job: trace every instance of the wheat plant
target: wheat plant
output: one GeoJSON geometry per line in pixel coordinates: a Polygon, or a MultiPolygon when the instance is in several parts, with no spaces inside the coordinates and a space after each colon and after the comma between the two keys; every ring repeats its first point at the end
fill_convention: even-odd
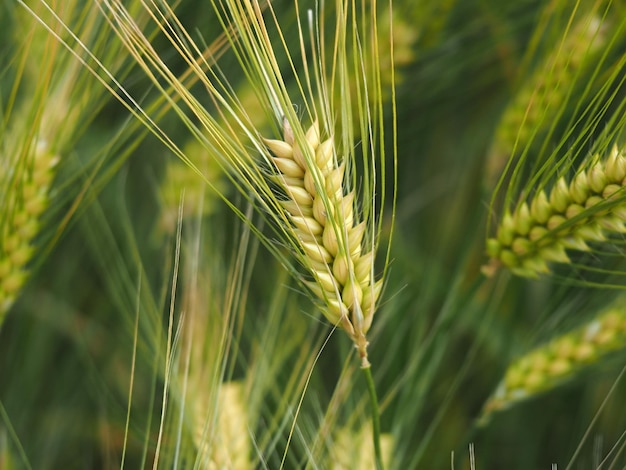
{"type": "Polygon", "coordinates": [[[68,36],[86,34],[85,43],[95,51],[102,51],[102,60],[106,61],[111,69],[124,74],[125,60],[116,56],[120,43],[103,31],[98,13],[76,0],[52,7],[42,3],[13,11],[13,23],[7,28],[20,42],[20,47],[15,49],[7,74],[12,76],[13,83],[4,103],[0,163],[0,196],[2,221],[0,275],[0,326],[31,273],[44,258],[62,234],[84,196],[84,190],[96,177],[99,151],[79,157],[80,165],[71,155],[87,124],[103,106],[105,91],[96,85],[89,71],[64,48],[62,41],[70,40],[68,36]],[[65,171],[64,179],[55,192],[52,188],[56,174],[62,166],[65,171]],[[65,20],[74,30],[70,33],[61,26],[65,20]],[[42,28],[41,23],[49,23],[48,30],[42,28]],[[73,201],[70,208],[63,207],[73,201]]]}
{"type": "Polygon", "coordinates": [[[232,468],[237,469],[622,468],[626,463],[623,309],[626,153],[626,7],[618,0],[533,0],[315,1],[20,0],[0,4],[0,106],[4,114],[0,134],[0,290],[4,307],[0,339],[0,468],[232,468]]]}

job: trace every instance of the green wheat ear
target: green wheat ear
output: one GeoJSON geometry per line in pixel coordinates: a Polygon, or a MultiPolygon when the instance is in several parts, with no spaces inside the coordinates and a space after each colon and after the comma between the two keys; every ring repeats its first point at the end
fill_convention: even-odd
{"type": "Polygon", "coordinates": [[[576,377],[589,366],[599,362],[611,354],[626,347],[626,305],[622,297],[594,319],[583,326],[558,337],[519,358],[509,365],[502,381],[494,394],[485,405],[483,413],[484,419],[492,412],[510,407],[522,400],[535,396],[539,393],[553,389],[576,377]]]}
{"type": "MultiPolygon", "coordinates": [[[[372,427],[366,425],[356,432],[348,427],[339,429],[335,434],[330,450],[330,459],[328,469],[335,470],[370,469],[376,468],[372,449],[370,444],[372,432],[372,427]]],[[[392,463],[392,458],[394,446],[394,439],[392,435],[386,433],[381,435],[382,458],[385,468],[390,468],[392,463]]]]}
{"type": "Polygon", "coordinates": [[[225,192],[227,180],[222,168],[217,164],[206,149],[194,138],[189,141],[183,148],[186,155],[195,162],[198,168],[210,180],[213,189],[209,188],[207,184],[194,170],[177,158],[168,159],[163,180],[161,182],[161,199],[162,209],[159,227],[169,233],[175,233],[181,194],[184,189],[183,214],[187,217],[194,217],[198,215],[208,216],[216,211],[219,198],[215,191],[225,192]]]}
{"type": "Polygon", "coordinates": [[[611,234],[626,233],[626,204],[623,197],[623,189],[626,182],[626,158],[623,151],[615,145],[605,160],[596,155],[569,181],[561,176],[549,193],[539,189],[529,202],[523,201],[512,210],[506,212],[499,225],[496,238],[487,239],[487,252],[491,260],[482,270],[489,276],[500,267],[508,268],[516,275],[535,278],[544,273],[548,273],[550,262],[570,263],[568,250],[590,251],[589,242],[607,243],[611,234]]]}
{"type": "Polygon", "coordinates": [[[522,149],[533,142],[538,134],[546,132],[563,111],[578,77],[584,69],[595,66],[609,35],[604,31],[602,22],[598,14],[592,13],[583,16],[565,35],[531,75],[522,85],[506,108],[495,131],[495,136],[487,161],[485,185],[490,188],[494,187],[512,153],[519,154],[522,149]]]}
{"type": "Polygon", "coordinates": [[[49,188],[54,177],[56,167],[60,158],[50,150],[45,142],[39,142],[31,151],[31,157],[24,160],[28,166],[15,174],[6,166],[8,160],[0,160],[0,181],[2,185],[2,194],[0,192],[2,228],[0,232],[0,326],[29,275],[27,266],[33,255],[33,242],[39,231],[39,219],[49,205],[49,188]]]}
{"type": "MultiPolygon", "coordinates": [[[[220,194],[228,194],[228,178],[225,170],[196,135],[188,140],[182,148],[183,153],[189,161],[194,162],[194,169],[179,158],[168,159],[164,178],[161,183],[162,216],[160,222],[161,228],[170,233],[174,232],[178,215],[181,193],[181,189],[185,191],[183,212],[185,216],[210,215],[216,211],[220,198],[220,194]],[[199,178],[198,171],[202,173],[203,178],[199,178]]],[[[239,102],[249,115],[254,127],[258,129],[269,126],[268,117],[252,87],[246,83],[238,89],[236,94],[239,102]]],[[[223,121],[219,125],[224,128],[232,127],[238,125],[231,115],[219,116],[223,121]]],[[[211,138],[204,133],[203,138],[211,138]]]]}
{"type": "MultiPolygon", "coordinates": [[[[118,53],[121,44],[103,30],[98,9],[77,0],[55,3],[56,10],[44,2],[23,2],[18,0],[11,20],[18,45],[2,72],[13,80],[11,97],[3,96],[2,125],[0,132],[0,328],[7,313],[31,273],[35,254],[37,263],[43,262],[44,250],[36,250],[37,237],[45,238],[47,226],[40,222],[52,202],[50,188],[58,170],[60,160],[72,152],[73,146],[88,124],[98,113],[103,105],[106,90],[98,86],[80,53],[75,58],[64,49],[68,44],[67,32],[72,30],[76,36],[87,35],[81,47],[103,49],[103,60],[111,65],[111,70],[118,71],[124,66],[124,58],[118,53]]],[[[83,195],[77,197],[67,215],[75,210],[83,195]]],[[[62,192],[56,199],[62,199],[71,184],[65,184],[62,192]]],[[[58,236],[65,225],[56,227],[58,236]]]]}
{"type": "Polygon", "coordinates": [[[219,469],[226,468],[240,470],[253,469],[250,458],[251,452],[251,443],[249,437],[249,422],[245,399],[243,383],[233,381],[222,383],[219,389],[216,410],[217,415],[213,424],[208,427],[209,433],[207,433],[207,419],[211,419],[211,413],[206,410],[209,400],[196,400],[194,414],[194,442],[198,450],[199,459],[208,469],[219,469]]]}

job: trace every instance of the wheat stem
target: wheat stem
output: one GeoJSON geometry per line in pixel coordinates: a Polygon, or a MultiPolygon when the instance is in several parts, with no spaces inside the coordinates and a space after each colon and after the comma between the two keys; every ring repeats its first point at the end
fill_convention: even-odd
{"type": "Polygon", "coordinates": [[[372,417],[372,427],[373,433],[372,433],[374,448],[376,466],[377,470],[382,470],[384,469],[381,445],[380,416],[378,400],[375,385],[371,371],[371,367],[369,364],[361,368],[363,372],[367,384],[370,401],[372,417]]]}

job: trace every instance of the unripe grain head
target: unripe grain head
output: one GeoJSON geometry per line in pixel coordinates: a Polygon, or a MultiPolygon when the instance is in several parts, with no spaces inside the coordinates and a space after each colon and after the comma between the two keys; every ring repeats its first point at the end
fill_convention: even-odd
{"type": "MultiPolygon", "coordinates": [[[[374,306],[380,294],[380,285],[370,275],[374,258],[372,248],[363,246],[366,225],[355,216],[355,192],[345,190],[345,164],[337,162],[334,152],[332,136],[320,143],[319,123],[315,122],[304,132],[308,152],[302,153],[296,143],[292,148],[287,141],[264,140],[272,155],[276,171],[285,193],[289,196],[289,206],[284,215],[290,222],[294,240],[299,246],[299,258],[314,281],[307,284],[324,306],[323,310],[328,320],[345,330],[352,338],[364,357],[366,344],[365,336],[370,326],[374,306]],[[314,218],[298,215],[313,212],[314,218]],[[368,321],[364,321],[362,312],[367,312],[368,321]],[[294,159],[288,160],[287,155],[292,155],[294,159]],[[285,171],[289,171],[289,180],[285,171]]],[[[284,120],[284,136],[292,135],[291,125],[284,120]]]]}
{"type": "Polygon", "coordinates": [[[612,235],[626,232],[625,204],[623,196],[625,179],[616,184],[615,179],[623,173],[622,168],[626,166],[626,156],[615,145],[604,163],[598,155],[590,160],[592,166],[580,170],[569,184],[563,176],[559,178],[548,196],[543,190],[537,192],[528,205],[524,200],[511,212],[506,212],[495,236],[487,241],[487,252],[490,257],[490,265],[484,272],[490,272],[494,266],[504,266],[520,276],[535,277],[549,270],[547,262],[569,263],[569,258],[565,250],[589,251],[589,243],[607,243],[612,235]]]}

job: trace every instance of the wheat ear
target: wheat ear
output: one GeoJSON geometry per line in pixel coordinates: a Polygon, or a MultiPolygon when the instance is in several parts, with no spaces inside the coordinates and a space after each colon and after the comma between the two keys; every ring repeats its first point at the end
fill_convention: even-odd
{"type": "Polygon", "coordinates": [[[49,204],[49,188],[54,176],[59,157],[50,151],[46,143],[40,140],[32,150],[32,157],[24,160],[24,166],[17,171],[4,165],[0,167],[0,181],[4,187],[0,197],[3,207],[0,213],[2,224],[0,236],[0,325],[24,285],[29,273],[27,266],[33,255],[33,241],[39,231],[39,218],[49,204]]]}
{"type": "Polygon", "coordinates": [[[494,186],[515,149],[529,144],[534,140],[534,136],[548,130],[558,116],[562,112],[578,76],[585,67],[596,63],[595,59],[607,41],[607,33],[603,31],[601,19],[595,14],[586,14],[578,22],[556,46],[517,92],[505,110],[495,131],[495,138],[488,156],[485,183],[490,188],[494,186]]]}
{"type": "Polygon", "coordinates": [[[563,177],[559,178],[549,194],[540,189],[529,203],[522,202],[511,212],[507,212],[500,223],[496,238],[487,239],[487,252],[491,259],[483,271],[489,276],[500,266],[504,266],[519,276],[534,277],[549,272],[548,262],[570,263],[566,250],[589,251],[588,242],[605,242],[610,233],[626,233],[626,206],[622,198],[623,189],[626,184],[626,157],[615,145],[604,163],[597,155],[591,159],[587,169],[580,170],[570,183],[563,177]]]}
{"type": "Polygon", "coordinates": [[[509,407],[521,400],[534,396],[544,391],[550,390],[575,377],[589,365],[600,361],[611,353],[626,347],[626,316],[624,300],[622,299],[585,325],[563,335],[521,357],[509,366],[501,383],[493,396],[486,404],[483,413],[485,417],[492,412],[509,407]]]}
{"type": "Polygon", "coordinates": [[[353,340],[362,359],[363,367],[368,366],[366,334],[371,326],[376,302],[382,289],[382,280],[376,281],[372,275],[373,249],[364,249],[365,222],[359,222],[355,210],[355,191],[345,191],[344,183],[345,163],[339,164],[335,154],[333,137],[321,142],[319,126],[316,121],[307,131],[303,144],[295,143],[293,132],[289,124],[285,119],[283,140],[264,140],[272,155],[277,172],[274,180],[281,186],[288,198],[281,203],[290,222],[305,265],[315,281],[305,283],[324,304],[323,312],[330,322],[343,328],[353,340]]]}
{"type": "MultiPolygon", "coordinates": [[[[330,461],[328,466],[331,470],[374,469],[376,465],[370,444],[372,433],[372,427],[365,425],[357,433],[349,428],[342,428],[337,431],[334,437],[330,451],[330,461]]],[[[385,468],[391,468],[394,443],[393,435],[385,433],[381,435],[382,458],[385,468]]]]}
{"type": "Polygon", "coordinates": [[[215,436],[207,442],[207,419],[211,419],[212,412],[207,413],[206,406],[209,400],[196,400],[194,441],[199,451],[203,464],[209,469],[223,469],[244,470],[253,468],[250,458],[251,449],[248,426],[248,416],[244,398],[243,383],[234,381],[221,384],[217,402],[217,416],[215,427],[211,426],[211,435],[215,436]]]}

